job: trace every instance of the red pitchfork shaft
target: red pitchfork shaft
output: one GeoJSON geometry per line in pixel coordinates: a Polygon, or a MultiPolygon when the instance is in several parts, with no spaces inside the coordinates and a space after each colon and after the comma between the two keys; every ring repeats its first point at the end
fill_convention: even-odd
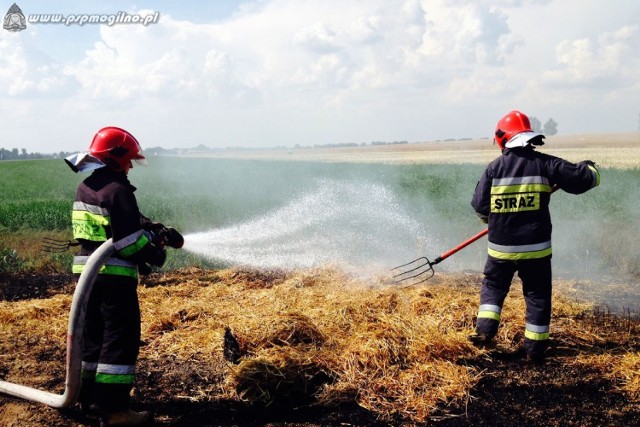
{"type": "Polygon", "coordinates": [[[486,235],[488,232],[488,228],[487,228],[468,239],[451,249],[443,253],[434,260],[432,264],[437,264],[442,261],[466,247],[472,243],[486,235]]]}

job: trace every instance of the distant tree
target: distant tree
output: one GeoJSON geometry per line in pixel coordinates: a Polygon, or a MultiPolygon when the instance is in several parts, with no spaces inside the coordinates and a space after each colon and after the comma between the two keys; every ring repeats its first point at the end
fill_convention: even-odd
{"type": "Polygon", "coordinates": [[[546,135],[553,135],[557,134],[557,122],[551,118],[544,123],[543,133],[546,135]]]}
{"type": "Polygon", "coordinates": [[[541,133],[542,131],[542,126],[541,122],[538,118],[534,117],[531,117],[530,120],[531,127],[534,132],[541,133]]]}

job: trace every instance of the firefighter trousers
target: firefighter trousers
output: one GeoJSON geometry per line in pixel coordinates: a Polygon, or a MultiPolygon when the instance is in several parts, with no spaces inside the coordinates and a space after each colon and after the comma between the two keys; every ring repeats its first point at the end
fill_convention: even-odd
{"type": "Polygon", "coordinates": [[[480,305],[476,328],[476,332],[488,338],[493,338],[497,333],[504,301],[509,291],[515,273],[517,273],[522,282],[523,293],[526,306],[525,320],[526,324],[524,344],[527,355],[532,358],[541,358],[548,347],[552,297],[551,255],[540,259],[510,261],[497,259],[489,256],[485,265],[483,281],[480,296],[480,305]]]}
{"type": "Polygon", "coordinates": [[[136,361],[138,356],[140,343],[140,312],[137,291],[137,279],[122,276],[108,275],[98,275],[89,298],[86,314],[83,338],[82,383],[79,401],[83,406],[96,408],[104,411],[125,410],[129,408],[130,393],[134,382],[136,361]]]}

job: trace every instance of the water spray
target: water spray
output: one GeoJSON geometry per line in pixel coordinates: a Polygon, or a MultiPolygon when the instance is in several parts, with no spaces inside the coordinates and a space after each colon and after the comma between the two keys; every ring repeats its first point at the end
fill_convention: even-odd
{"type": "Polygon", "coordinates": [[[345,181],[320,178],[315,189],[301,194],[282,207],[240,224],[185,236],[185,249],[208,259],[230,264],[261,268],[309,268],[321,265],[339,265],[346,270],[361,271],[365,269],[370,271],[377,266],[380,271],[387,269],[389,264],[414,254],[416,239],[426,235],[425,227],[409,214],[393,192],[382,185],[365,181],[345,181]]]}

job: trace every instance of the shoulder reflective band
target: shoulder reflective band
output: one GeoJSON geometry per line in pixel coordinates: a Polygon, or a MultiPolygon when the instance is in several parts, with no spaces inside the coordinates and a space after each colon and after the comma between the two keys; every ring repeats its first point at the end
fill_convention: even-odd
{"type": "Polygon", "coordinates": [[[492,186],[503,186],[521,184],[545,184],[549,185],[549,182],[547,178],[542,176],[523,176],[519,177],[510,177],[496,178],[492,179],[492,186]]]}
{"type": "Polygon", "coordinates": [[[479,311],[477,317],[480,318],[484,318],[491,319],[495,320],[499,322],[501,318],[501,307],[495,305],[487,304],[483,304],[479,306],[479,311]]]}
{"type": "Polygon", "coordinates": [[[525,330],[525,337],[531,340],[538,341],[548,340],[550,335],[549,332],[549,325],[542,325],[544,326],[529,324],[531,323],[526,323],[525,330]]]}
{"type": "Polygon", "coordinates": [[[110,223],[110,218],[109,213],[106,209],[96,206],[77,201],[73,203],[72,220],[73,238],[94,241],[107,241],[106,228],[110,223]]]}
{"type": "MultiPolygon", "coordinates": [[[[531,189],[535,186],[539,186],[541,189],[546,187],[550,189],[550,185],[548,179],[542,176],[525,176],[523,177],[518,177],[496,178],[492,180],[492,189],[495,188],[506,187],[507,189],[510,187],[516,189],[522,186],[530,186],[531,189]]],[[[504,192],[509,192],[507,191],[501,191],[504,192]]]]}
{"type": "Polygon", "coordinates": [[[518,185],[498,186],[492,186],[491,191],[492,195],[517,193],[534,192],[542,193],[543,192],[551,192],[551,186],[547,184],[516,184],[518,185]]]}
{"type": "Polygon", "coordinates": [[[490,242],[488,242],[488,254],[494,258],[509,260],[513,260],[534,259],[543,258],[552,254],[551,240],[537,244],[523,245],[501,245],[490,242]]]}

